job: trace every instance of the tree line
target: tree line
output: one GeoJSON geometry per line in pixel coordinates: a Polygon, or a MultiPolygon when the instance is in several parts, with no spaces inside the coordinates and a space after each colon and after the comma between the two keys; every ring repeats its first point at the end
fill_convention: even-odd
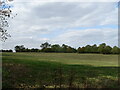
{"type": "MultiPolygon", "coordinates": [[[[40,45],[41,49],[35,48],[30,49],[25,47],[24,45],[16,46],[15,47],[15,51],[18,52],[40,52],[53,53],[51,52],[58,53],[93,53],[108,54],[120,54],[120,48],[119,48],[116,46],[112,47],[108,45],[107,45],[104,43],[101,44],[97,46],[96,44],[92,45],[88,45],[81,47],[77,48],[77,49],[67,45],[63,44],[61,46],[58,44],[51,45],[50,43],[46,42],[44,43],[43,43],[40,45]]],[[[3,52],[8,52],[6,51],[11,52],[13,51],[10,50],[0,50],[3,52]]]]}
{"type": "Polygon", "coordinates": [[[9,50],[0,50],[0,52],[13,52],[11,49],[9,50]]]}

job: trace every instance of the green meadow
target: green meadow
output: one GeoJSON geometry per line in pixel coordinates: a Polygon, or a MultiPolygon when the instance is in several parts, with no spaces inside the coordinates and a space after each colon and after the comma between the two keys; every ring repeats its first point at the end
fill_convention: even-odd
{"type": "Polygon", "coordinates": [[[2,53],[2,64],[3,80],[2,85],[3,83],[3,88],[117,88],[119,87],[118,82],[118,55],[114,55],[94,54],[88,54],[68,53],[32,53],[28,52],[30,53],[2,53]]]}

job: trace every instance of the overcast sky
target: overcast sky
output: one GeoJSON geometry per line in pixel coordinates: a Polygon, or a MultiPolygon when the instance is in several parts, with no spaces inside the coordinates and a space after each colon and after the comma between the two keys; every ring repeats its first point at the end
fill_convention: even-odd
{"type": "Polygon", "coordinates": [[[63,43],[74,47],[77,48],[80,46],[84,46],[88,44],[91,45],[96,44],[98,45],[102,43],[105,43],[111,46],[117,46],[118,44],[118,12],[117,3],[113,2],[62,2],[42,2],[38,1],[34,2],[24,2],[20,1],[22,2],[15,2],[14,1],[12,11],[13,9],[13,14],[14,16],[17,12],[17,16],[14,19],[10,20],[10,26],[8,30],[12,37],[2,43],[2,48],[5,49],[13,49],[17,45],[25,45],[25,47],[32,48],[39,48],[40,44],[46,42],[46,41],[52,44],[63,44],[63,43]]]}

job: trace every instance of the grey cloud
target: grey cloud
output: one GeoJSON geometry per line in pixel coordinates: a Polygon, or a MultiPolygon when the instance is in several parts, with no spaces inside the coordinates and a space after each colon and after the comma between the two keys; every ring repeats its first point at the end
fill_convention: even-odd
{"type": "Polygon", "coordinates": [[[77,30],[71,30],[59,36],[58,36],[56,40],[53,40],[54,43],[59,43],[57,42],[64,43],[65,43],[72,46],[76,47],[80,46],[84,46],[88,44],[92,44],[91,45],[95,44],[99,44],[104,42],[112,46],[117,45],[118,42],[117,37],[118,37],[117,33],[117,29],[112,29],[108,28],[106,29],[93,29],[79,30],[75,31],[77,30]]]}
{"type": "Polygon", "coordinates": [[[108,32],[105,32],[105,30],[97,30],[99,29],[93,30],[78,30],[80,31],[72,30],[74,31],[68,30],[68,28],[85,27],[89,27],[103,25],[117,25],[117,10],[114,5],[114,3],[77,3],[79,2],[75,3],[71,2],[72,3],[65,2],[67,3],[60,2],[62,3],[56,2],[58,3],[53,2],[49,3],[43,3],[41,4],[40,2],[28,3],[25,4],[21,2],[22,3],[17,3],[13,9],[13,12],[18,14],[14,19],[10,21],[10,26],[9,33],[13,36],[3,44],[3,48],[13,48],[15,44],[16,45],[19,44],[23,44],[27,46],[28,47],[39,47],[39,44],[45,41],[48,41],[52,43],[58,43],[62,44],[63,43],[67,43],[72,46],[77,47],[81,45],[89,44],[94,43],[99,43],[104,41],[109,43],[113,45],[114,44],[115,45],[116,43],[112,42],[116,40],[116,35],[117,31],[115,30],[114,32],[111,28],[110,30],[112,31],[108,32]],[[52,38],[41,37],[41,35],[52,34],[50,33],[55,31],[57,30],[62,30],[66,32],[64,33],[63,33],[51,39],[52,38]],[[111,40],[108,39],[111,38],[111,40]]]}

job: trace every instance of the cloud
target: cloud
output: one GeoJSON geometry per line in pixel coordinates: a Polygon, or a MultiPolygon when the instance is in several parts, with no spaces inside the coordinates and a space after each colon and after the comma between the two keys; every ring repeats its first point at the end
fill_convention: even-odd
{"type": "Polygon", "coordinates": [[[96,28],[96,26],[102,27],[106,25],[111,26],[109,25],[113,25],[117,26],[118,22],[117,18],[118,14],[118,8],[114,5],[117,3],[112,2],[110,3],[106,2],[102,3],[88,2],[44,2],[33,2],[35,3],[28,2],[24,2],[20,1],[22,2],[17,2],[13,3],[14,7],[12,9],[13,11],[13,15],[17,13],[18,14],[14,19],[10,20],[10,25],[9,32],[12,36],[12,37],[8,39],[4,44],[3,42],[3,48],[14,48],[15,45],[19,44],[23,44],[30,48],[32,47],[36,47],[38,48],[40,44],[46,41],[48,41],[52,43],[58,43],[60,44],[65,43],[73,46],[74,47],[78,47],[82,45],[105,42],[111,45],[116,45],[117,43],[117,36],[116,38],[117,33],[117,29],[114,29],[110,27],[104,28],[96,28]],[[93,29],[78,29],[81,28],[86,28],[88,27],[93,27],[93,29]]]}
{"type": "MultiPolygon", "coordinates": [[[[81,0],[39,0],[39,2],[118,2],[120,0],[96,0],[98,1],[94,0],[83,0],[85,1],[81,0]]],[[[33,0],[14,0],[17,2],[33,2],[33,0]]],[[[38,2],[38,0],[34,0],[34,2],[38,2]]]]}
{"type": "Polygon", "coordinates": [[[100,44],[106,42],[104,43],[108,43],[107,44],[112,46],[117,45],[118,41],[117,43],[118,37],[118,32],[117,34],[118,30],[116,29],[105,28],[103,29],[93,29],[77,30],[70,30],[63,34],[58,36],[54,41],[53,39],[53,43],[65,43],[72,46],[77,48],[79,46],[84,46],[88,44],[92,45],[95,44],[99,45],[100,44]]]}

